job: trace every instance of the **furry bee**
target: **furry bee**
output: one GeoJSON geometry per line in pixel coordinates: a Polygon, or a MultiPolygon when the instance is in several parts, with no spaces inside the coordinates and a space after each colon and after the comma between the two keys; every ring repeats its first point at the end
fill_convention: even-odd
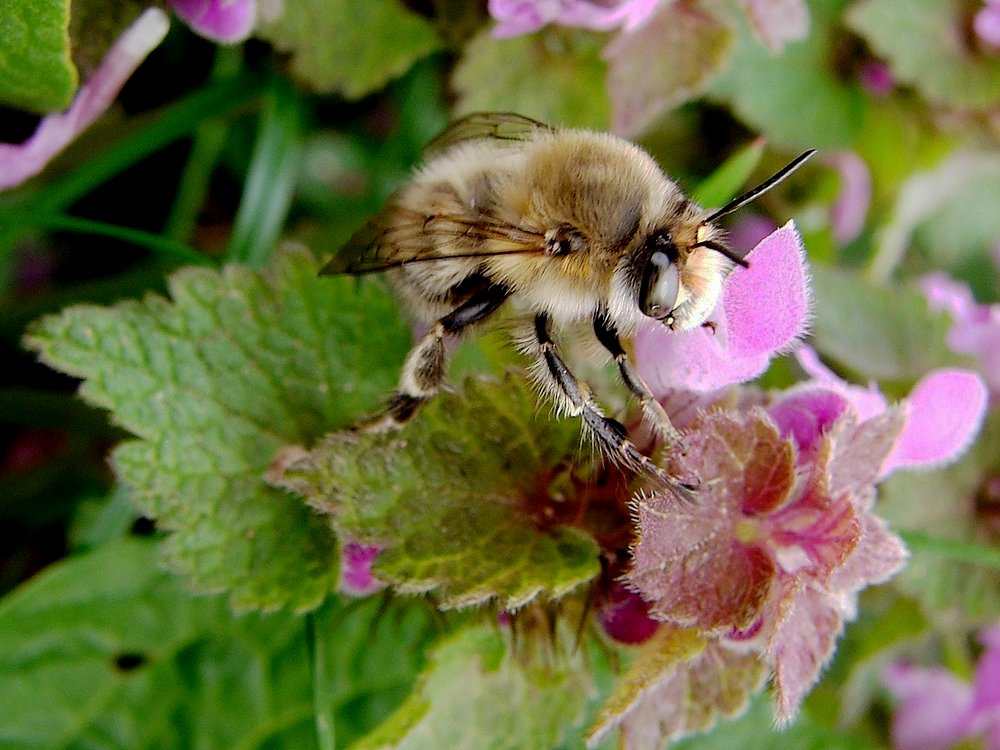
{"type": "Polygon", "coordinates": [[[631,364],[620,339],[652,319],[676,331],[704,325],[719,298],[727,275],[747,262],[728,243],[725,231],[714,223],[777,185],[815,152],[807,151],[759,186],[711,213],[692,203],[641,148],[613,135],[577,129],[558,129],[512,113],[478,113],[457,120],[427,146],[423,166],[390,199],[382,213],[350,238],[322,270],[321,274],[360,274],[384,270],[403,304],[416,319],[432,326],[407,355],[397,389],[384,412],[363,424],[361,429],[386,430],[402,426],[441,388],[446,368],[445,339],[484,321],[505,305],[526,321],[525,333],[517,345],[533,360],[533,376],[562,413],[579,416],[602,453],[633,470],[649,472],[681,492],[685,487],[662,471],[627,439],[624,425],[603,413],[586,384],[579,382],[559,352],[553,332],[578,321],[590,321],[597,339],[615,361],[625,386],[639,400],[647,423],[670,445],[680,438],[665,412],[631,364]]]}

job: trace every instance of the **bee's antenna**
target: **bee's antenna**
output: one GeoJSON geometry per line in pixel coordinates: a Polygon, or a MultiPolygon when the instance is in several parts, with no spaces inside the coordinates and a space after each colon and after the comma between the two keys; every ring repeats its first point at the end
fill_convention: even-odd
{"type": "Polygon", "coordinates": [[[735,198],[703,220],[703,223],[709,223],[733,212],[753,201],[782,182],[817,152],[815,148],[804,152],[772,176],[759,185],[745,193],[735,198]]]}

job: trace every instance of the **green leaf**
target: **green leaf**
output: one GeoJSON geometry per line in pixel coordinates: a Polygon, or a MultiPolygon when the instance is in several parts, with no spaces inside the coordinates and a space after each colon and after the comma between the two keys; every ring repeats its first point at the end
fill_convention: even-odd
{"type": "Polygon", "coordinates": [[[727,25],[703,10],[687,3],[672,3],[665,6],[637,30],[615,36],[605,49],[604,54],[609,63],[607,86],[612,103],[614,132],[627,135],[641,132],[657,117],[670,109],[703,93],[725,60],[733,41],[732,31],[727,25]]]}
{"type": "MultiPolygon", "coordinates": [[[[580,650],[573,648],[572,634],[559,631],[551,654],[546,647],[543,654],[526,654],[511,650],[508,640],[494,627],[479,626],[466,629],[445,641],[435,649],[419,686],[403,706],[380,727],[362,741],[352,746],[352,750],[398,749],[403,750],[550,750],[582,718],[590,682],[580,650]]],[[[535,631],[534,636],[547,637],[535,631]]]]}
{"type": "Polygon", "coordinates": [[[438,49],[442,44],[430,24],[397,0],[299,0],[284,5],[284,12],[275,22],[262,24],[255,34],[271,41],[278,49],[292,54],[292,70],[320,93],[339,93],[350,99],[357,99],[377,90],[404,73],[417,61],[438,49]]]}
{"type": "Polygon", "coordinates": [[[172,302],[155,296],[110,307],[76,306],[33,325],[25,342],[50,365],[85,380],[80,393],[87,401],[111,410],[116,421],[140,438],[117,446],[112,457],[120,478],[132,487],[139,508],[172,532],[164,544],[165,561],[204,591],[230,591],[233,604],[243,607],[308,609],[336,585],[335,544],[327,524],[295,498],[266,484],[262,476],[280,449],[294,443],[311,443],[328,430],[347,425],[391,390],[410,337],[389,297],[376,282],[342,278],[317,278],[317,264],[304,250],[282,254],[269,272],[259,273],[234,265],[220,272],[186,268],[169,279],[172,302]]]}
{"type": "Polygon", "coordinates": [[[809,3],[811,19],[809,35],[805,40],[788,44],[781,54],[774,55],[760,43],[748,26],[744,14],[739,14],[738,41],[729,60],[729,67],[713,84],[710,94],[730,102],[734,113],[753,128],[767,135],[772,144],[789,148],[823,148],[848,146],[861,130],[865,111],[865,100],[859,85],[842,79],[831,63],[834,59],[835,27],[846,0],[815,0],[809,3]]]}
{"type": "Polygon", "coordinates": [[[453,75],[452,84],[458,95],[456,115],[478,111],[514,111],[550,124],[606,130],[610,123],[610,103],[605,90],[606,63],[601,59],[601,37],[594,34],[550,27],[539,33],[498,40],[485,31],[468,41],[453,75]]]}
{"type": "Polygon", "coordinates": [[[854,273],[815,264],[811,269],[815,299],[814,345],[824,354],[859,375],[880,380],[913,382],[934,368],[956,364],[961,361],[947,346],[946,339],[951,323],[948,314],[931,312],[921,291],[913,285],[880,286],[863,281],[854,273]]]}
{"type": "Polygon", "coordinates": [[[549,494],[566,476],[564,467],[572,465],[579,449],[579,426],[572,420],[554,420],[537,414],[536,396],[523,381],[509,376],[504,383],[468,380],[463,394],[440,395],[401,435],[335,434],[327,437],[309,456],[289,468],[285,482],[318,509],[331,515],[334,526],[346,537],[385,548],[375,560],[375,575],[405,591],[435,591],[443,608],[474,605],[495,597],[503,608],[516,609],[539,596],[560,597],[599,574],[598,547],[591,537],[572,527],[540,522],[555,501],[549,494]]]}
{"type": "Polygon", "coordinates": [[[0,5],[0,102],[41,114],[67,108],[77,87],[77,72],[71,60],[68,32],[69,14],[69,0],[11,0],[0,5]]]}
{"type": "Polygon", "coordinates": [[[1000,99],[1000,59],[985,50],[976,50],[972,44],[975,38],[969,28],[970,4],[962,0],[864,0],[852,6],[846,16],[847,23],[871,45],[875,52],[889,61],[893,73],[900,81],[913,85],[934,103],[978,109],[993,107],[1000,99]]]}
{"type": "Polygon", "coordinates": [[[621,750],[638,750],[649,747],[662,747],[665,742],[710,729],[720,717],[734,717],[745,711],[753,694],[761,688],[766,674],[758,655],[752,652],[738,652],[707,640],[694,630],[661,626],[657,633],[644,645],[602,710],[598,720],[588,733],[588,745],[593,748],[612,729],[620,726],[622,730],[621,750]]]}
{"type": "Polygon", "coordinates": [[[696,204],[705,207],[721,207],[734,197],[746,183],[761,161],[766,145],[765,138],[757,138],[749,144],[739,149],[702,181],[693,192],[692,199],[696,204]]]}
{"type": "MultiPolygon", "coordinates": [[[[4,748],[102,747],[133,750],[202,747],[315,747],[315,738],[309,646],[303,619],[284,615],[233,614],[222,598],[189,595],[177,578],[157,570],[154,543],[132,540],[113,543],[52,567],[0,602],[0,718],[4,748]]],[[[378,601],[370,601],[353,608],[331,602],[324,608],[327,627],[318,636],[332,644],[326,672],[331,681],[335,722],[345,738],[355,738],[382,720],[404,699],[421,665],[419,656],[428,632],[429,615],[423,608],[393,609],[381,615],[378,601]]]]}

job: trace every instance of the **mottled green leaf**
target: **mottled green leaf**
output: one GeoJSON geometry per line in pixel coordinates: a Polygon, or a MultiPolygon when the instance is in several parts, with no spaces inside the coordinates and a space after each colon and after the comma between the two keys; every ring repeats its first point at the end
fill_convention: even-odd
{"type": "MultiPolygon", "coordinates": [[[[285,615],[233,614],[222,597],[191,596],[176,577],[157,570],[155,544],[136,540],[113,543],[56,565],[2,601],[0,613],[0,744],[9,749],[98,747],[130,750],[205,747],[316,747],[309,632],[304,619],[285,615]]],[[[378,601],[351,608],[330,601],[324,609],[326,627],[312,638],[332,644],[322,673],[329,679],[334,722],[345,739],[356,737],[384,719],[405,696],[421,665],[421,647],[428,631],[428,614],[420,607],[381,613],[378,601]]]]}
{"type": "Polygon", "coordinates": [[[822,353],[861,376],[881,380],[914,381],[936,367],[956,364],[961,360],[947,347],[946,338],[951,322],[947,314],[931,312],[920,290],[912,285],[881,286],[863,281],[856,273],[818,265],[811,268],[815,305],[813,343],[822,353]]]}
{"type": "Polygon", "coordinates": [[[400,435],[331,434],[304,459],[293,465],[285,476],[288,486],[306,497],[311,505],[331,515],[334,526],[346,537],[385,548],[375,560],[375,574],[404,591],[434,591],[443,607],[470,606],[496,597],[504,608],[516,609],[540,595],[559,597],[599,574],[598,547],[591,537],[572,527],[540,523],[568,464],[573,462],[579,450],[579,426],[573,420],[554,420],[538,414],[536,396],[520,379],[509,377],[503,383],[468,380],[462,394],[445,394],[438,398],[400,435]]]}
{"type": "Polygon", "coordinates": [[[297,0],[283,4],[283,14],[274,22],[262,24],[255,34],[271,41],[278,49],[292,53],[292,70],[318,92],[339,93],[350,99],[359,98],[379,89],[404,73],[417,61],[440,47],[440,40],[429,23],[396,0],[297,0]]]}
{"type": "Polygon", "coordinates": [[[279,450],[292,443],[310,444],[326,431],[347,425],[391,390],[410,337],[390,299],[376,282],[342,278],[317,278],[317,263],[304,251],[282,254],[269,272],[258,273],[236,265],[219,272],[189,268],[172,275],[169,285],[172,301],[155,296],[110,307],[78,306],[34,324],[26,341],[50,365],[85,380],[80,393],[87,401],[111,410],[116,421],[140,438],[116,447],[113,464],[143,512],[173,533],[165,540],[165,558],[172,568],[187,575],[200,590],[230,591],[233,603],[241,607],[313,607],[336,584],[335,543],[327,523],[290,495],[267,485],[262,476],[279,450]]]}
{"type": "MultiPolygon", "coordinates": [[[[512,648],[508,639],[495,627],[478,626],[460,632],[435,648],[419,686],[404,705],[372,734],[353,746],[351,750],[442,750],[550,750],[582,719],[590,682],[580,650],[573,648],[571,634],[560,632],[554,645],[529,654],[512,648]]],[[[543,633],[533,632],[534,636],[547,637],[543,633]]]]}
{"type": "Polygon", "coordinates": [[[726,57],[733,39],[732,31],[726,24],[698,7],[685,3],[668,3],[637,31],[616,35],[606,48],[604,54],[609,63],[607,85],[612,103],[614,132],[625,135],[632,135],[641,131],[662,113],[704,92],[726,57]]]}
{"type": "Polygon", "coordinates": [[[605,90],[606,63],[601,59],[601,36],[551,27],[540,33],[498,40],[485,31],[468,42],[453,75],[452,84],[458,94],[456,115],[477,111],[513,111],[555,125],[586,127],[601,130],[607,129],[610,122],[610,103],[605,90]]]}
{"type": "Polygon", "coordinates": [[[863,0],[852,7],[845,17],[852,28],[865,38],[876,52],[889,61],[893,74],[902,82],[914,85],[929,99],[936,103],[969,108],[988,108],[1000,102],[1000,59],[985,49],[975,49],[975,36],[969,30],[970,4],[964,0],[863,0]]]}
{"type": "Polygon", "coordinates": [[[728,101],[736,115],[755,129],[766,134],[772,144],[789,148],[846,147],[860,131],[865,116],[865,99],[857,82],[843,80],[834,67],[835,24],[847,0],[816,0],[810,3],[811,24],[808,37],[802,41],[789,43],[781,54],[774,54],[756,40],[743,15],[739,14],[737,41],[729,58],[729,65],[712,86],[709,94],[728,101]]]}
{"type": "Polygon", "coordinates": [[[77,72],[71,60],[68,32],[69,14],[69,0],[8,0],[0,5],[0,102],[39,113],[65,109],[69,105],[77,84],[77,72]]]}

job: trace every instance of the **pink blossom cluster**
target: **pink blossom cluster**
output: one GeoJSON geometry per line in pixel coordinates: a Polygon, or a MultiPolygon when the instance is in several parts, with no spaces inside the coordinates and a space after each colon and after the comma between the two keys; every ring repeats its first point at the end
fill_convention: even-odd
{"type": "Polygon", "coordinates": [[[493,30],[494,36],[503,38],[534,32],[550,24],[604,31],[619,27],[629,30],[639,27],[653,12],[662,0],[489,0],[488,10],[497,23],[493,30]]]}

